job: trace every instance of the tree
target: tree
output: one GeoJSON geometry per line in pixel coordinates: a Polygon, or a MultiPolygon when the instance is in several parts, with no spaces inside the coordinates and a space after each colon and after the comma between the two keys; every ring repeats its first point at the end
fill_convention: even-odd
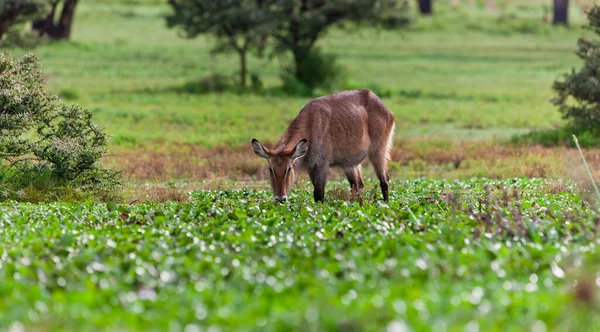
{"type": "Polygon", "coordinates": [[[424,15],[433,15],[432,0],[417,0],[418,2],[420,12],[424,15]]]}
{"type": "Polygon", "coordinates": [[[78,0],[47,0],[50,4],[50,10],[44,18],[37,20],[33,22],[33,29],[37,31],[40,36],[47,36],[53,39],[69,39],[71,35],[71,28],[74,18],[75,11],[78,0]],[[62,1],[62,10],[57,21],[55,23],[56,11],[62,1]]]}
{"type": "Polygon", "coordinates": [[[333,26],[348,23],[367,23],[388,28],[401,26],[409,22],[406,17],[407,7],[407,2],[403,0],[281,0],[273,2],[269,8],[271,15],[271,20],[274,24],[271,34],[276,41],[278,51],[291,51],[295,67],[296,78],[301,78],[302,61],[310,55],[316,42],[333,26]]]}
{"type": "Polygon", "coordinates": [[[47,0],[0,0],[0,40],[9,30],[9,29],[15,25],[23,23],[29,20],[34,19],[42,15],[47,8],[47,0]]]}
{"type": "Polygon", "coordinates": [[[212,52],[219,53],[233,51],[238,54],[240,66],[240,85],[245,86],[247,81],[247,57],[249,52],[255,50],[260,51],[264,48],[268,33],[270,23],[268,19],[266,8],[275,1],[259,0],[168,0],[174,12],[167,17],[167,26],[172,27],[179,27],[184,31],[186,38],[194,38],[201,34],[211,34],[218,40],[212,52]]]}
{"type": "Polygon", "coordinates": [[[555,25],[568,25],[568,14],[569,0],[554,0],[553,23],[555,25]]]}
{"type": "MultiPolygon", "coordinates": [[[[578,39],[578,49],[577,54],[584,62],[583,67],[576,71],[566,74],[560,79],[554,82],[553,88],[557,94],[552,100],[555,105],[559,106],[560,111],[565,119],[570,120],[572,124],[579,128],[593,130],[597,133],[600,126],[600,41],[583,38],[578,39]]],[[[600,6],[594,6],[587,14],[589,22],[587,28],[597,35],[600,35],[600,6]]]]}

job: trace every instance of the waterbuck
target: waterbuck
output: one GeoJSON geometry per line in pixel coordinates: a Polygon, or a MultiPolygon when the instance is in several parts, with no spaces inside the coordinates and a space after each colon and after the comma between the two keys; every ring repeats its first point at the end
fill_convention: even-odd
{"type": "Polygon", "coordinates": [[[394,116],[374,93],[368,90],[353,90],[340,92],[311,100],[301,110],[275,146],[269,149],[253,138],[252,147],[255,154],[268,160],[271,184],[276,202],[285,202],[294,180],[295,173],[301,169],[307,170],[314,187],[314,201],[323,201],[329,166],[342,167],[354,193],[359,193],[364,186],[359,165],[368,156],[379,179],[384,201],[388,201],[388,177],[387,165],[392,144],[394,125],[394,116]]]}

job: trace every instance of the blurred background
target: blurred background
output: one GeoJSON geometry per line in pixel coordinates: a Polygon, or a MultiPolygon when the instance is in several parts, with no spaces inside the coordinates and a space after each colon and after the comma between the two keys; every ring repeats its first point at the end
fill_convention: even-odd
{"type": "Polygon", "coordinates": [[[484,0],[336,1],[320,2],[284,1],[86,0],[31,0],[29,12],[10,13],[10,1],[4,1],[3,29],[2,51],[16,57],[32,52],[39,56],[49,90],[69,103],[76,103],[92,111],[94,121],[111,136],[106,166],[120,170],[134,183],[163,183],[170,181],[211,181],[221,187],[226,182],[267,178],[263,161],[253,155],[248,144],[252,137],[273,144],[309,98],[345,89],[368,88],[377,93],[396,116],[396,148],[393,155],[392,175],[399,177],[428,176],[442,178],[530,176],[563,176],[569,166],[555,161],[571,153],[553,137],[527,134],[554,130],[564,125],[559,110],[551,103],[553,82],[582,63],[576,55],[577,38],[594,34],[583,28],[592,0],[484,0]]]}

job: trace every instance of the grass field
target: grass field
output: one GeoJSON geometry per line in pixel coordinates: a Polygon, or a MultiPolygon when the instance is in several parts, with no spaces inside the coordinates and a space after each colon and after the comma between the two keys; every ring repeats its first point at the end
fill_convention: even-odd
{"type": "MultiPolygon", "coordinates": [[[[78,14],[72,41],[41,46],[35,52],[41,56],[52,91],[95,111],[95,120],[112,135],[111,150],[117,155],[106,162],[111,167],[125,170],[128,177],[149,181],[234,179],[247,180],[266,174],[260,160],[245,154],[251,136],[266,142],[274,142],[309,98],[283,96],[272,89],[280,85],[279,66],[287,61],[283,56],[271,60],[251,58],[249,71],[260,74],[267,90],[264,94],[248,93],[197,94],[188,92],[186,87],[213,73],[234,74],[238,60],[231,55],[214,57],[210,55],[212,39],[203,37],[192,40],[178,38],[176,31],[166,29],[163,17],[170,8],[152,1],[129,5],[114,1],[98,2],[84,1],[78,14]],[[185,171],[169,172],[166,167],[177,168],[179,163],[186,167],[185,171]],[[191,158],[182,158],[188,150],[196,151],[191,158]]],[[[503,139],[530,131],[554,128],[562,123],[556,108],[550,102],[552,81],[579,63],[574,53],[577,36],[587,33],[580,28],[584,21],[579,7],[572,8],[572,28],[552,28],[542,21],[546,15],[542,3],[498,2],[500,12],[490,13],[482,6],[475,8],[438,5],[438,14],[431,18],[419,18],[408,31],[377,31],[366,29],[330,32],[318,45],[326,51],[337,55],[348,74],[348,85],[390,92],[381,98],[396,115],[396,138],[398,146],[412,145],[424,158],[407,160],[402,150],[397,150],[393,175],[436,174],[446,177],[437,164],[428,162],[440,150],[449,150],[450,160],[464,156],[461,144],[503,139]]],[[[532,176],[530,162],[500,163],[487,160],[483,164],[494,164],[505,170],[491,172],[490,176],[532,176]]],[[[544,169],[543,176],[563,177],[568,174],[552,170],[563,169],[568,155],[552,150],[553,159],[548,159],[546,154],[534,154],[532,159],[560,165],[544,169]]],[[[451,178],[465,178],[484,175],[479,167],[464,167],[479,164],[478,158],[468,158],[451,178]]],[[[14,55],[23,54],[21,50],[10,50],[14,55]]]]}
{"type": "MultiPolygon", "coordinates": [[[[532,33],[522,34],[519,29],[484,11],[455,13],[442,7],[440,17],[419,20],[409,32],[368,31],[333,31],[319,45],[326,51],[338,55],[340,62],[347,68],[349,79],[354,85],[395,89],[399,94],[383,100],[398,117],[398,137],[423,137],[469,139],[504,137],[533,128],[547,128],[560,122],[559,115],[550,103],[552,80],[578,63],[574,53],[576,41],[581,32],[576,22],[571,29],[543,27],[540,14],[532,33]]],[[[236,71],[237,59],[232,56],[210,57],[211,40],[206,38],[190,40],[178,38],[176,31],[167,29],[162,18],[168,11],[168,6],[104,4],[84,1],[78,16],[72,42],[51,44],[35,50],[41,57],[53,91],[77,96],[75,101],[96,111],[96,119],[114,135],[113,144],[160,142],[192,143],[207,147],[223,144],[235,146],[246,143],[251,135],[274,140],[307,101],[305,97],[298,98],[247,94],[198,95],[185,93],[183,86],[213,72],[232,73],[236,71]]],[[[277,58],[272,62],[252,58],[250,71],[259,73],[267,86],[279,85],[279,62],[286,60],[277,58]]]]}
{"type": "MultiPolygon", "coordinates": [[[[279,72],[287,58],[250,59],[250,71],[261,75],[265,92],[197,94],[189,91],[200,79],[214,73],[235,74],[237,59],[232,56],[210,56],[211,38],[184,39],[165,27],[164,16],[170,8],[161,1],[82,0],[76,17],[72,41],[44,44],[33,51],[41,57],[51,91],[94,111],[95,120],[111,134],[110,150],[115,154],[104,161],[108,167],[124,171],[123,199],[119,204],[97,202],[32,204],[9,201],[0,203],[0,330],[279,330],[498,331],[591,331],[600,321],[598,230],[597,204],[578,152],[568,147],[511,142],[513,136],[564,125],[556,108],[550,102],[552,81],[580,63],[575,54],[577,37],[591,34],[581,28],[585,18],[576,4],[571,5],[571,27],[549,27],[547,1],[497,0],[498,10],[489,12],[480,0],[476,8],[436,0],[436,15],[419,19],[406,31],[378,31],[368,28],[332,31],[318,44],[324,51],[335,54],[347,72],[348,86],[375,89],[396,117],[395,145],[389,170],[392,180],[390,205],[378,202],[378,184],[369,179],[361,204],[351,197],[343,176],[333,171],[324,204],[313,204],[310,183],[302,176],[287,205],[275,205],[268,189],[266,163],[250,151],[251,137],[273,144],[309,98],[281,95],[279,72]]],[[[600,180],[600,149],[584,150],[594,176],[600,180]]],[[[12,55],[22,55],[24,50],[7,49],[12,55]]],[[[367,166],[364,177],[374,178],[367,166]]]]}

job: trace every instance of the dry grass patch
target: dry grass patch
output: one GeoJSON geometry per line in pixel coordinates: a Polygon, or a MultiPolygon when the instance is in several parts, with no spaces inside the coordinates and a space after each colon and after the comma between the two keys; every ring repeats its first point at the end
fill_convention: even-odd
{"type": "MultiPolygon", "coordinates": [[[[585,169],[578,154],[577,150],[564,147],[544,147],[540,145],[511,145],[494,141],[478,142],[462,142],[456,143],[429,141],[398,141],[392,153],[392,175],[407,178],[424,176],[434,178],[463,179],[473,177],[503,178],[516,177],[566,178],[584,183],[585,169]]],[[[596,149],[585,150],[586,157],[594,173],[594,177],[600,178],[600,150],[596,149]]]]}
{"type": "Polygon", "coordinates": [[[226,178],[231,180],[266,179],[268,174],[264,161],[256,157],[249,146],[241,146],[234,148],[221,146],[210,149],[206,149],[196,145],[186,144],[169,143],[168,145],[159,146],[153,145],[124,150],[116,151],[114,156],[106,161],[112,167],[122,170],[125,176],[135,180],[143,180],[166,181],[176,179],[183,179],[191,181],[214,180],[222,178],[226,178]]]}
{"type": "MultiPolygon", "coordinates": [[[[495,179],[517,177],[565,178],[583,185],[588,185],[584,167],[576,150],[564,147],[545,147],[538,145],[511,145],[495,141],[454,143],[445,141],[413,140],[397,140],[391,155],[390,174],[392,178],[406,178],[425,177],[439,179],[465,179],[473,177],[485,177],[495,179]]],[[[264,187],[264,181],[268,179],[267,165],[264,160],[255,156],[248,144],[236,147],[220,146],[211,149],[189,144],[158,144],[116,151],[114,156],[106,161],[109,167],[122,170],[125,176],[135,182],[144,181],[155,183],[170,181],[184,181],[192,183],[203,183],[199,189],[225,189],[231,187],[230,182],[244,183],[250,187],[257,185],[264,187]]],[[[600,149],[589,149],[584,152],[595,178],[600,180],[600,149]]],[[[345,179],[343,172],[333,167],[329,179],[333,181],[345,179]]],[[[363,178],[375,178],[372,168],[366,161],[363,170],[363,178]]],[[[307,179],[307,175],[301,172],[300,179],[307,179]]],[[[550,190],[563,190],[559,187],[550,190]]]]}

